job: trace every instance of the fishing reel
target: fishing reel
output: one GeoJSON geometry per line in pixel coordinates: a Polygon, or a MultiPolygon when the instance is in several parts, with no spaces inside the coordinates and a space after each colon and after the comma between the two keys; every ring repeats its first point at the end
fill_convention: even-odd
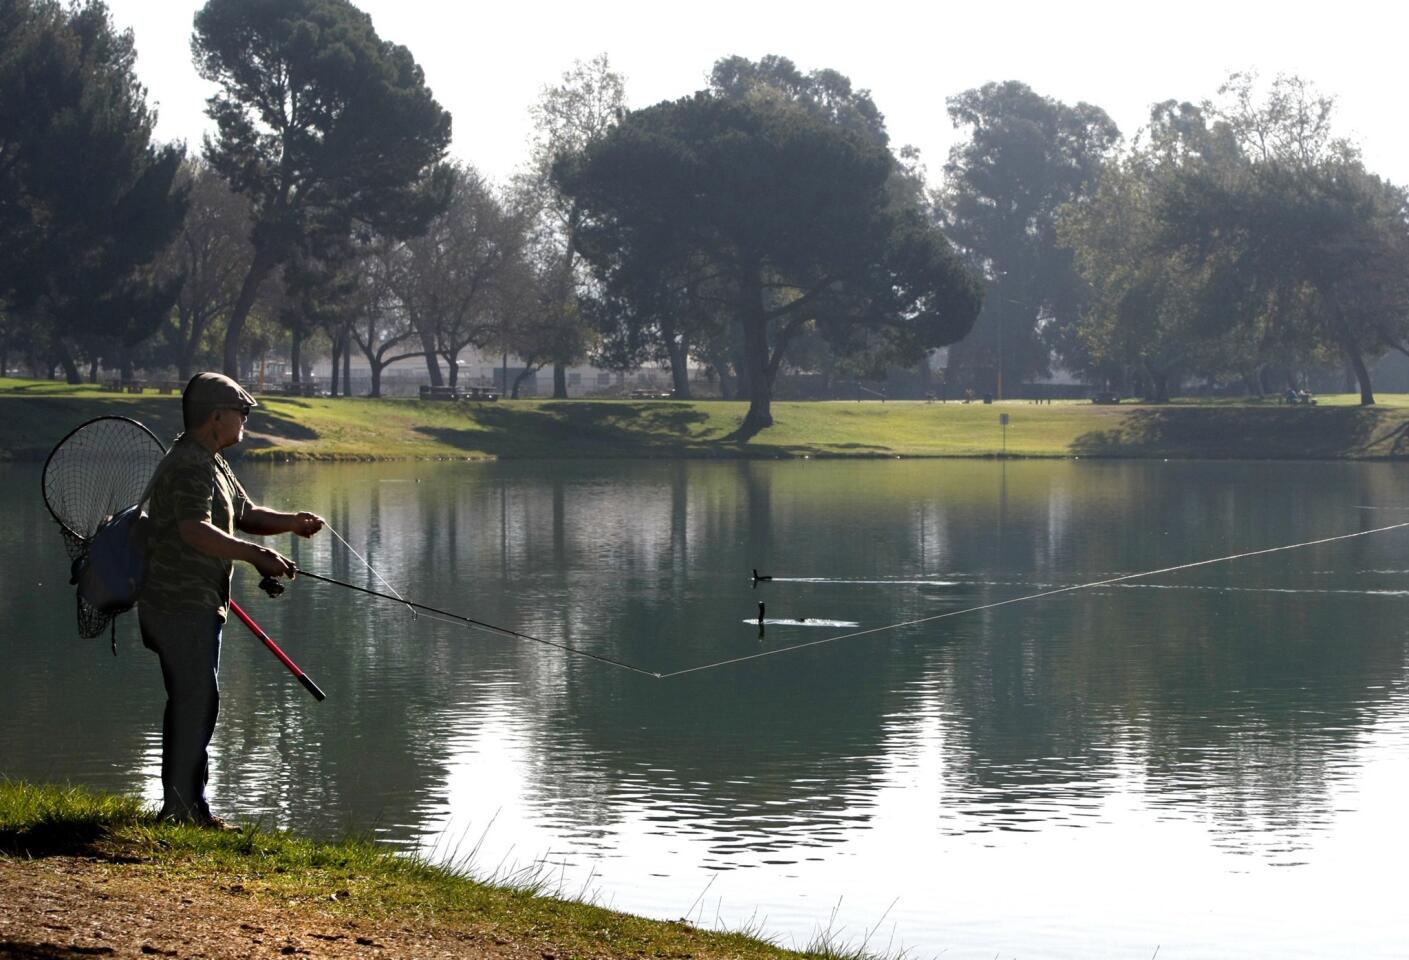
{"type": "Polygon", "coordinates": [[[276,598],[285,592],[285,587],[277,578],[270,576],[266,576],[259,582],[259,586],[270,598],[276,598]]]}

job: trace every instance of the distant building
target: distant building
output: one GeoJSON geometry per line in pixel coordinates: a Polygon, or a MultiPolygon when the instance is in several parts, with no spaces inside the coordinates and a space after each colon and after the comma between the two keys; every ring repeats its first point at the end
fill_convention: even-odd
{"type": "MultiPolygon", "coordinates": [[[[631,391],[640,390],[668,393],[672,388],[671,371],[663,366],[648,366],[625,372],[607,371],[586,364],[569,367],[566,372],[568,397],[628,395],[631,391]]],[[[524,368],[523,361],[514,355],[490,354],[468,348],[460,354],[456,385],[490,388],[507,396],[524,368]]],[[[383,396],[417,396],[421,386],[431,382],[424,356],[418,355],[395,362],[382,371],[381,392],[383,396]]],[[[549,365],[530,374],[519,385],[519,397],[551,396],[554,370],[549,365]]],[[[360,352],[354,351],[350,361],[351,394],[366,395],[371,389],[370,365],[360,352]]],[[[330,384],[332,379],[331,357],[323,357],[312,365],[313,376],[321,384],[330,384]]],[[[691,381],[703,379],[703,368],[691,368],[691,381]]],[[[449,382],[444,358],[439,358],[442,377],[449,382]]]]}

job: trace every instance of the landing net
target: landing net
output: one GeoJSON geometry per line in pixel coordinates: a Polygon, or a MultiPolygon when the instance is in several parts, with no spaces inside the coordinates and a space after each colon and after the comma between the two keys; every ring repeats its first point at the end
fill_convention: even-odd
{"type": "MultiPolygon", "coordinates": [[[[100,524],[117,512],[140,501],[164,453],[162,444],[150,430],[131,418],[107,416],[88,421],[73,430],[56,445],[45,463],[42,479],[43,498],[48,509],[58,523],[75,573],[88,554],[89,545],[100,524]]],[[[76,605],[80,637],[93,638],[105,629],[113,617],[86,602],[80,594],[76,605]]]]}

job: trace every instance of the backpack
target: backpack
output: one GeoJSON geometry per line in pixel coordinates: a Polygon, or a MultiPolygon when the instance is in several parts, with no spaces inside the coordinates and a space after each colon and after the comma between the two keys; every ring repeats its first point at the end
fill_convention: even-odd
{"type": "Polygon", "coordinates": [[[140,503],[120,511],[102,522],[91,540],[87,555],[79,561],[73,580],[81,597],[89,604],[103,613],[115,616],[132,608],[140,596],[147,574],[150,535],[150,519],[140,503]]]}
{"type": "Polygon", "coordinates": [[[105,621],[111,624],[111,646],[114,657],[117,652],[116,617],[132,609],[140,597],[147,576],[153,523],[145,509],[155,482],[155,475],[138,502],[104,519],[86,544],[86,549],[73,561],[70,583],[77,586],[80,634],[87,637],[100,633],[105,621]],[[89,633],[84,624],[90,624],[94,631],[89,633]]]}

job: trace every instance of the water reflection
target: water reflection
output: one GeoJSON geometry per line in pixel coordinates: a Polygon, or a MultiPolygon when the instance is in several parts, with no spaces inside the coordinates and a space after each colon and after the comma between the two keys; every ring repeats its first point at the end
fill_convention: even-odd
{"type": "MultiPolygon", "coordinates": [[[[1347,814],[1377,806],[1383,751],[1406,742],[1403,536],[1391,533],[979,611],[661,682],[455,625],[306,579],[272,602],[242,582],[241,600],[331,696],[317,706],[233,626],[228,629],[213,791],[228,812],[325,834],[370,830],[396,842],[458,846],[485,831],[491,856],[593,866],[638,908],[676,915],[698,895],[699,871],[750,869],[819,898],[896,883],[895,848],[929,862],[1052,842],[1069,829],[1118,858],[1113,836],[1198,833],[1197,849],[1230,853],[1251,865],[1316,867],[1320,848],[1341,843],[1347,814]]],[[[1034,592],[1394,522],[1399,492],[1390,465],[636,462],[591,464],[402,464],[242,469],[253,495],[273,505],[312,504],[401,592],[424,603],[666,673],[816,639],[819,620],[873,627],[921,620],[1034,592]],[[750,620],[761,598],[773,622],[761,640],[750,620]]],[[[37,468],[0,466],[0,505],[15,522],[0,534],[0,570],[12,588],[0,634],[0,774],[150,790],[161,683],[129,624],[123,657],[73,637],[62,549],[39,501],[37,468]]],[[[331,537],[291,546],[299,566],[380,590],[378,579],[331,537]]],[[[1208,865],[1186,850],[1164,865],[1181,882],[1199,884],[1208,865]]],[[[1031,853],[1022,870],[1057,872],[1056,854],[1031,853]]],[[[984,940],[944,926],[935,948],[984,940]]],[[[1022,929],[1019,918],[1001,916],[992,929],[1022,929]]]]}

